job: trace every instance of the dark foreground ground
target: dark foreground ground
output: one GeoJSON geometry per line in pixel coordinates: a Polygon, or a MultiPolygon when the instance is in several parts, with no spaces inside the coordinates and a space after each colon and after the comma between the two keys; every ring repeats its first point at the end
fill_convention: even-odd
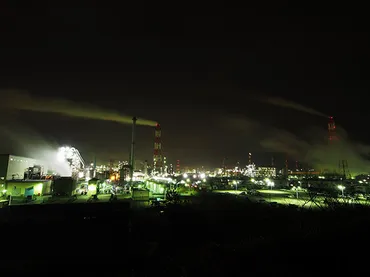
{"type": "Polygon", "coordinates": [[[17,206],[0,209],[1,231],[1,240],[0,275],[16,276],[25,274],[38,275],[51,274],[61,276],[199,276],[269,276],[296,275],[294,276],[366,274],[369,270],[368,264],[370,214],[368,209],[351,207],[339,208],[334,211],[312,211],[286,207],[271,207],[259,204],[246,203],[231,196],[202,196],[197,202],[187,206],[173,206],[166,209],[157,208],[138,211],[131,211],[126,203],[111,203],[17,206]]]}

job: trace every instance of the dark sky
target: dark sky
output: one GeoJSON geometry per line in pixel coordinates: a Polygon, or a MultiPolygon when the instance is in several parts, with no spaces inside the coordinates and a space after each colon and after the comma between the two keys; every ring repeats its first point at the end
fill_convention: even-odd
{"type": "MultiPolygon", "coordinates": [[[[283,7],[271,16],[263,9],[231,9],[219,7],[217,12],[194,16],[179,6],[170,11],[160,6],[147,6],[146,12],[134,7],[101,8],[91,0],[85,7],[70,9],[47,7],[1,8],[0,85],[1,89],[14,88],[27,90],[33,95],[63,98],[80,103],[87,102],[111,110],[159,121],[163,129],[163,148],[170,161],[180,159],[184,165],[218,166],[225,156],[232,164],[237,161],[246,162],[248,152],[253,152],[259,162],[268,163],[272,150],[261,147],[261,130],[257,133],[240,131],[252,119],[267,128],[277,127],[301,136],[310,125],[326,130],[327,119],[254,101],[256,96],[264,98],[274,96],[299,103],[335,117],[337,121],[348,132],[350,137],[365,144],[370,138],[364,123],[369,121],[367,94],[369,90],[368,70],[369,58],[369,37],[361,16],[355,13],[344,16],[306,16],[308,11],[283,7]]],[[[58,115],[24,112],[4,114],[2,121],[10,117],[24,130],[30,130],[47,141],[51,140],[61,144],[72,144],[79,148],[86,159],[91,159],[94,153],[102,160],[127,158],[130,142],[130,126],[108,122],[66,118],[58,115]]],[[[152,160],[154,130],[143,126],[138,128],[138,158],[152,160]]]]}

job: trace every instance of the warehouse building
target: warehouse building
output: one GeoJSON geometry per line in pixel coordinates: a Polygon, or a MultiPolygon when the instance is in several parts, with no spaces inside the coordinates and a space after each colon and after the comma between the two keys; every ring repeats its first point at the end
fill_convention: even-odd
{"type": "Polygon", "coordinates": [[[0,157],[0,186],[1,190],[0,195],[24,196],[35,195],[51,194],[51,180],[46,180],[45,177],[49,170],[46,163],[35,159],[7,154],[2,154],[0,157]]]}
{"type": "Polygon", "coordinates": [[[47,194],[51,194],[51,180],[26,180],[22,181],[16,180],[6,181],[6,195],[10,195],[14,197],[25,197],[34,195],[39,196],[47,194]]]}
{"type": "Polygon", "coordinates": [[[0,157],[0,179],[5,181],[10,180],[18,180],[35,179],[39,179],[47,174],[49,169],[45,163],[41,161],[34,159],[29,158],[6,154],[2,154],[0,157]]]}

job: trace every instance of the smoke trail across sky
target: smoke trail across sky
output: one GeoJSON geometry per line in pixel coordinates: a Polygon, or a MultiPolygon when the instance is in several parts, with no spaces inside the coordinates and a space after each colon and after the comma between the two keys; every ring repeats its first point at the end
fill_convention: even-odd
{"type": "MultiPolygon", "coordinates": [[[[35,97],[25,92],[17,90],[7,90],[5,91],[1,91],[1,95],[3,100],[1,104],[4,108],[27,111],[51,113],[55,113],[67,116],[98,120],[102,120],[116,122],[126,124],[132,124],[132,116],[123,115],[118,112],[104,109],[88,104],[78,103],[64,99],[54,98],[47,98],[35,97]]],[[[137,123],[138,125],[151,126],[158,124],[154,121],[138,118],[137,123]]]]}
{"type": "Polygon", "coordinates": [[[57,172],[63,176],[71,176],[71,169],[67,161],[58,161],[57,157],[58,151],[58,145],[49,140],[45,140],[42,136],[30,128],[28,127],[13,121],[14,122],[0,122],[0,125],[2,133],[2,142],[0,146],[0,153],[10,153],[21,156],[30,157],[38,161],[46,163],[49,167],[47,169],[51,169],[57,172]]]}
{"type": "Polygon", "coordinates": [[[318,116],[324,117],[328,117],[328,116],[320,112],[313,109],[294,102],[285,100],[285,99],[280,98],[276,97],[269,97],[265,99],[261,99],[261,101],[272,105],[279,106],[284,108],[288,108],[318,116]]]}
{"type": "Polygon", "coordinates": [[[300,161],[312,166],[317,170],[325,172],[343,172],[338,163],[343,160],[347,160],[350,173],[354,175],[361,174],[368,174],[370,167],[370,162],[369,158],[370,146],[358,144],[349,139],[346,131],[337,125],[337,135],[339,140],[332,144],[328,144],[327,139],[327,131],[325,127],[325,120],[322,126],[308,126],[303,134],[297,134],[293,131],[285,128],[270,125],[269,122],[264,122],[243,116],[236,116],[232,117],[228,116],[222,121],[222,125],[229,130],[234,130],[242,140],[247,149],[249,150],[253,147],[251,152],[258,151],[269,153],[278,153],[283,155],[289,159],[300,161]]]}

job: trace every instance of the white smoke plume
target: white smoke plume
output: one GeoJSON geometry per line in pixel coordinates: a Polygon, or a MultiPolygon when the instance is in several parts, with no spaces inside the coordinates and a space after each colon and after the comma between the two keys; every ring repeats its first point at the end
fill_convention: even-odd
{"type": "MultiPolygon", "coordinates": [[[[2,101],[0,104],[0,108],[18,111],[27,111],[43,113],[51,113],[58,114],[70,117],[84,118],[88,119],[110,121],[125,124],[132,124],[132,116],[127,116],[115,111],[105,109],[84,103],[78,103],[65,99],[49,97],[49,98],[36,97],[24,91],[16,90],[0,90],[0,96],[2,97],[2,101]]],[[[156,126],[157,122],[141,118],[138,118],[137,123],[138,125],[149,126],[156,126]]]]}
{"type": "Polygon", "coordinates": [[[47,170],[52,170],[62,176],[71,176],[71,169],[67,161],[61,161],[57,159],[59,145],[48,140],[47,140],[30,128],[14,121],[0,121],[0,127],[2,130],[2,144],[0,148],[0,152],[3,154],[8,154],[20,156],[35,159],[45,165],[47,170]]]}
{"type": "Polygon", "coordinates": [[[367,158],[370,152],[370,146],[361,145],[351,141],[343,128],[337,126],[337,132],[338,140],[328,144],[328,135],[326,129],[326,121],[323,120],[323,127],[311,126],[306,129],[307,133],[299,136],[287,130],[268,125],[242,116],[229,118],[224,122],[241,136],[244,135],[249,140],[253,139],[258,142],[261,148],[267,152],[272,152],[281,153],[288,156],[293,159],[312,165],[317,169],[323,171],[337,172],[341,170],[339,166],[341,161],[346,160],[348,164],[349,171],[353,174],[366,174],[370,172],[370,162],[367,158]]]}
{"type": "Polygon", "coordinates": [[[313,115],[319,116],[322,117],[328,117],[328,116],[316,110],[309,107],[307,107],[301,104],[286,100],[282,98],[276,97],[268,97],[264,98],[259,98],[260,101],[269,104],[285,108],[293,109],[294,110],[299,111],[313,115]]]}

